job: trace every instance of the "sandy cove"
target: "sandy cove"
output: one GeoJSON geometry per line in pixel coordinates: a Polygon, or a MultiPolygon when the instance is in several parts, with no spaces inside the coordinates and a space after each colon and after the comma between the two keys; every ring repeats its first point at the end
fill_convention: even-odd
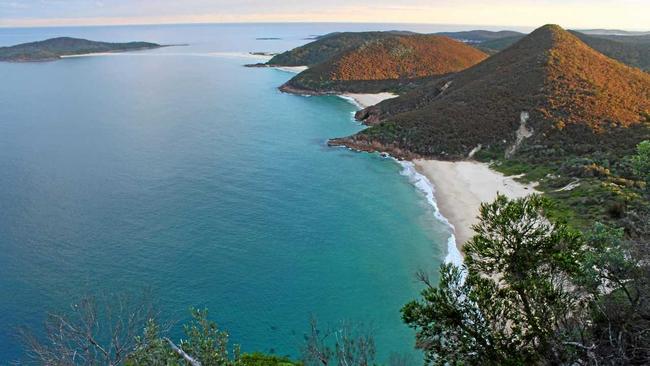
{"type": "MultiPolygon", "coordinates": [[[[416,171],[425,177],[433,187],[436,204],[440,212],[453,227],[457,247],[461,254],[463,245],[475,234],[471,227],[478,222],[477,218],[481,203],[494,201],[499,193],[504,195],[511,199],[523,197],[540,192],[535,189],[537,183],[524,184],[516,181],[514,176],[508,177],[491,169],[488,164],[474,161],[444,161],[428,159],[412,159],[416,171]]],[[[353,101],[363,109],[376,104],[384,100],[398,96],[391,93],[365,94],[346,93],[339,96],[353,101]]]]}
{"type": "Polygon", "coordinates": [[[377,104],[385,100],[394,98],[399,95],[387,92],[382,93],[371,94],[349,93],[345,93],[341,95],[342,97],[352,99],[361,109],[369,107],[377,104]]]}
{"type": "Polygon", "coordinates": [[[435,189],[434,193],[440,213],[453,225],[458,249],[462,252],[462,245],[474,235],[471,226],[477,223],[480,206],[482,202],[492,202],[500,192],[510,198],[521,198],[539,192],[535,190],[536,183],[526,184],[519,183],[512,177],[508,177],[489,168],[488,164],[471,161],[461,161],[455,162],[421,159],[415,159],[413,162],[417,170],[431,182],[435,189]]]}
{"type": "MultiPolygon", "coordinates": [[[[436,204],[440,212],[449,222],[453,227],[457,247],[461,254],[463,245],[475,234],[470,227],[478,222],[478,216],[481,203],[494,201],[499,193],[504,195],[511,199],[524,197],[539,192],[535,189],[536,183],[524,184],[516,181],[514,177],[508,177],[489,168],[489,164],[472,161],[458,161],[454,162],[425,159],[413,159],[413,163],[417,171],[428,179],[433,186],[436,204]]],[[[339,96],[352,101],[362,109],[379,103],[384,100],[399,96],[392,93],[363,94],[351,93],[339,94],[339,96]]],[[[285,91],[300,94],[298,90],[286,90],[285,91]]]]}

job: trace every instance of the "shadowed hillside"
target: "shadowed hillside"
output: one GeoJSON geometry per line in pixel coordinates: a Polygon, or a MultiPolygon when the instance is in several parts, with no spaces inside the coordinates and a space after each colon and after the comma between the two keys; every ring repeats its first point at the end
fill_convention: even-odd
{"type": "Polygon", "coordinates": [[[488,41],[492,41],[505,38],[515,37],[518,36],[523,38],[524,34],[519,32],[506,30],[500,31],[474,30],[469,31],[449,32],[442,32],[436,33],[436,35],[445,36],[458,40],[469,43],[480,43],[488,41]]]}
{"type": "Polygon", "coordinates": [[[129,51],[158,48],[163,46],[158,44],[145,42],[112,43],[104,42],[98,42],[82,39],[66,37],[60,37],[36,42],[26,43],[8,47],[0,47],[0,61],[22,62],[31,61],[46,61],[59,59],[63,56],[93,53],[129,51]]]}
{"type": "Polygon", "coordinates": [[[359,112],[358,117],[371,123],[380,123],[350,138],[339,139],[332,142],[364,150],[386,150],[400,156],[417,155],[454,159],[463,158],[476,148],[490,149],[511,155],[524,148],[548,155],[592,153],[597,150],[628,151],[637,143],[650,135],[647,127],[650,120],[650,74],[611,59],[592,49],[576,37],[558,26],[548,25],[538,29],[514,45],[471,68],[436,80],[413,92],[359,112]]]}

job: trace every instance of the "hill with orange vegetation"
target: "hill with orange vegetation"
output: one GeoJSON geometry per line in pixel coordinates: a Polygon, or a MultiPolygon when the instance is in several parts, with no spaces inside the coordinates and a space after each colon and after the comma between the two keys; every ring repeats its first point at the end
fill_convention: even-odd
{"type": "Polygon", "coordinates": [[[403,96],[389,100],[359,112],[356,117],[374,126],[352,137],[333,140],[331,144],[342,144],[359,149],[389,151],[399,156],[419,155],[449,159],[464,158],[480,149],[510,156],[517,154],[554,157],[599,152],[628,152],[641,140],[650,138],[650,74],[611,59],[589,47],[574,35],[555,25],[547,25],[536,30],[509,48],[466,70],[439,78],[403,96]]]}
{"type": "Polygon", "coordinates": [[[474,65],[486,58],[487,54],[463,43],[447,37],[432,35],[393,35],[377,39],[373,39],[341,53],[326,61],[312,67],[293,78],[282,87],[283,90],[310,93],[337,92],[376,92],[389,90],[397,85],[423,81],[429,78],[459,71],[474,65]]]}
{"type": "Polygon", "coordinates": [[[341,53],[359,46],[371,41],[390,37],[398,35],[405,35],[414,34],[413,32],[403,31],[371,31],[367,32],[336,32],[317,37],[314,41],[274,56],[267,62],[258,66],[313,66],[328,60],[341,53]]]}

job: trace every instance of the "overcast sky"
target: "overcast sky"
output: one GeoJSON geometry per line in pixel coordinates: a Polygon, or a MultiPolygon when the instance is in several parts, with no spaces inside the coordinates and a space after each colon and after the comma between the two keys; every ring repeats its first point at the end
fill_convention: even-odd
{"type": "Polygon", "coordinates": [[[137,24],[215,22],[368,22],[391,23],[425,23],[535,27],[548,23],[554,23],[571,28],[618,28],[636,30],[650,30],[650,0],[440,0],[228,0],[0,0],[0,26],[90,25],[101,24],[137,24]]]}

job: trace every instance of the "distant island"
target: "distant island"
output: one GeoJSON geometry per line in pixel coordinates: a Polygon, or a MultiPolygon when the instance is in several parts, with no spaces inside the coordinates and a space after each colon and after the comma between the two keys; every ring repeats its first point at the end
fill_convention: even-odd
{"type": "Polygon", "coordinates": [[[9,62],[25,62],[48,61],[58,60],[65,56],[110,52],[119,52],[143,50],[159,48],[164,46],[159,44],[146,42],[136,42],[118,43],[100,42],[83,39],[67,37],[59,37],[36,42],[25,43],[7,47],[0,47],[0,61],[9,62]]]}

